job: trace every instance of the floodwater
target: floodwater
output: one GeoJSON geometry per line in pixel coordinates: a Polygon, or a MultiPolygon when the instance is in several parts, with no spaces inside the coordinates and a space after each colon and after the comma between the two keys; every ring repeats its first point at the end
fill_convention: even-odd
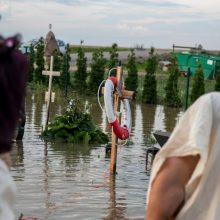
{"type": "MultiPolygon", "coordinates": [[[[46,143],[40,137],[42,126],[45,122],[46,108],[44,101],[44,92],[39,92],[34,94],[28,90],[26,101],[26,123],[23,141],[15,144],[12,154],[13,162],[12,175],[16,182],[17,188],[17,197],[15,211],[17,219],[23,212],[24,218],[31,217],[40,220],[85,220],[144,219],[145,214],[146,196],[147,188],[149,180],[149,175],[146,171],[146,166],[145,161],[148,140],[154,130],[172,131],[181,113],[179,110],[157,106],[131,103],[132,119],[133,124],[130,140],[133,142],[127,146],[118,146],[117,169],[117,175],[113,178],[109,173],[110,156],[106,154],[104,146],[89,146],[61,143],[46,143]]],[[[94,121],[97,127],[110,134],[110,132],[105,115],[101,110],[96,99],[90,97],[84,100],[91,105],[91,113],[94,121]]],[[[50,119],[61,113],[64,106],[64,99],[61,95],[57,95],[55,101],[51,106],[51,112],[50,119]]]]}

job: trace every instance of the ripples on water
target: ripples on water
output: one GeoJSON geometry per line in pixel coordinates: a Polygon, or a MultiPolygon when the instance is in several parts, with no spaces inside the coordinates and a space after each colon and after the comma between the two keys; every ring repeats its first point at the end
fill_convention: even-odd
{"type": "MultiPolygon", "coordinates": [[[[133,144],[118,148],[117,169],[117,174],[114,179],[109,174],[109,168],[110,160],[109,155],[105,155],[105,148],[102,146],[96,146],[92,147],[80,145],[75,145],[63,143],[46,143],[39,137],[45,118],[45,112],[44,95],[40,93],[33,95],[28,93],[26,101],[26,121],[25,134],[22,142],[15,144],[12,154],[14,164],[12,170],[12,174],[16,182],[18,191],[16,205],[16,213],[17,219],[21,212],[25,216],[36,217],[40,220],[71,220],[75,219],[80,220],[91,220],[136,219],[144,219],[145,214],[146,194],[149,177],[145,171],[145,165],[146,143],[148,137],[156,130],[172,130],[179,116],[179,111],[175,109],[164,109],[163,106],[150,106],[131,103],[133,126],[131,136],[133,144]]],[[[101,111],[96,100],[91,99],[87,101],[92,104],[91,111],[95,124],[104,131],[110,133],[109,127],[105,116],[101,111]]],[[[63,98],[58,96],[57,100],[51,107],[51,119],[62,112],[63,98]]]]}

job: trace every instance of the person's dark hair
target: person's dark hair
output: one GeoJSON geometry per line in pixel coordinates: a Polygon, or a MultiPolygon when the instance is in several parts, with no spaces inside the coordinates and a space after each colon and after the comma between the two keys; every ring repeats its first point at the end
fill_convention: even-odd
{"type": "Polygon", "coordinates": [[[20,39],[20,35],[15,35],[17,36],[6,38],[0,37],[0,153],[8,152],[11,148],[11,141],[13,137],[18,119],[19,115],[19,111],[22,107],[22,103],[24,98],[25,93],[25,89],[27,74],[27,58],[23,55],[16,49],[19,44],[20,39]]]}

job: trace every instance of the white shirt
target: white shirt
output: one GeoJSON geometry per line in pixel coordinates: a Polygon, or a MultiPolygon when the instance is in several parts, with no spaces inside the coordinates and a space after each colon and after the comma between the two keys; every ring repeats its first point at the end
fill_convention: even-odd
{"type": "Polygon", "coordinates": [[[220,220],[220,93],[216,92],[213,92],[202,96],[186,111],[175,128],[167,142],[158,153],[154,159],[148,193],[148,198],[152,182],[166,159],[166,158],[175,156],[200,155],[200,159],[186,187],[186,192],[185,203],[183,207],[176,218],[176,220],[220,220]]]}
{"type": "Polygon", "coordinates": [[[15,216],[14,214],[13,207],[15,199],[16,191],[16,187],[14,182],[11,176],[8,168],[5,163],[5,162],[0,159],[0,220],[15,220],[15,216]]]}

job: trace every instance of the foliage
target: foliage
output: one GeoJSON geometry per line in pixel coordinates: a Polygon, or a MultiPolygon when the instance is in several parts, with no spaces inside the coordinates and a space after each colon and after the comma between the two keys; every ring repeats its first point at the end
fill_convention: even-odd
{"type": "Polygon", "coordinates": [[[149,58],[147,59],[146,72],[145,78],[144,81],[142,98],[144,103],[151,104],[156,104],[157,102],[157,84],[156,77],[155,75],[158,63],[156,56],[154,54],[154,49],[152,46],[151,49],[149,53],[149,58]]]}
{"type": "Polygon", "coordinates": [[[56,49],[55,49],[52,54],[54,60],[53,63],[53,71],[59,71],[61,73],[59,77],[53,77],[53,84],[61,86],[59,85],[60,79],[61,76],[62,78],[62,72],[60,71],[61,69],[62,57],[61,59],[60,52],[56,49]]]}
{"type": "Polygon", "coordinates": [[[135,50],[131,50],[131,54],[128,55],[128,62],[126,67],[127,67],[128,74],[126,79],[125,80],[125,87],[128,91],[129,90],[136,92],[137,91],[138,83],[138,73],[136,61],[136,57],[134,51],[135,50]]]}
{"type": "Polygon", "coordinates": [[[74,89],[81,92],[86,90],[87,85],[86,81],[87,77],[87,59],[86,59],[84,51],[82,47],[81,46],[78,50],[78,55],[76,63],[77,69],[74,73],[74,79],[73,83],[74,89]]]}
{"type": "MultiPolygon", "coordinates": [[[[109,70],[113,68],[117,67],[118,63],[119,63],[118,56],[119,56],[118,53],[118,46],[115,42],[113,45],[112,43],[112,46],[109,52],[110,53],[110,57],[109,64],[108,63],[109,70]]],[[[112,75],[116,75],[116,71],[112,71],[112,73],[111,71],[112,75]]]]}
{"type": "Polygon", "coordinates": [[[34,80],[34,75],[35,67],[34,69],[35,59],[35,53],[33,44],[31,44],[30,47],[30,52],[28,56],[29,58],[29,72],[28,81],[31,82],[34,80]]]}
{"type": "Polygon", "coordinates": [[[62,72],[60,79],[60,88],[63,89],[67,90],[67,88],[70,84],[70,63],[71,59],[70,52],[69,44],[67,44],[66,48],[66,52],[64,56],[63,57],[61,67],[61,74],[62,72]]]}
{"type": "Polygon", "coordinates": [[[215,91],[220,91],[220,62],[217,62],[216,65],[216,69],[215,74],[216,78],[215,85],[215,91]]]}
{"type": "Polygon", "coordinates": [[[42,77],[42,72],[44,69],[44,43],[43,38],[42,36],[39,40],[39,41],[36,47],[36,57],[35,55],[36,62],[35,77],[34,76],[35,82],[45,82],[45,77],[42,77]]]}
{"type": "Polygon", "coordinates": [[[172,65],[169,70],[170,72],[169,76],[165,89],[166,95],[164,100],[166,105],[170,107],[181,107],[181,101],[179,93],[178,84],[179,71],[178,68],[176,60],[176,58],[173,58],[172,63],[172,65]]]}
{"type": "Polygon", "coordinates": [[[193,81],[192,90],[190,96],[190,100],[192,104],[197,98],[198,98],[205,93],[205,88],[204,75],[203,71],[202,66],[203,65],[199,64],[194,76],[193,81]]]}
{"type": "Polygon", "coordinates": [[[104,58],[103,53],[100,49],[99,51],[96,51],[93,53],[91,67],[91,71],[89,75],[88,88],[92,93],[97,93],[98,88],[101,82],[103,81],[104,77],[105,68],[106,60],[104,58]]]}
{"type": "Polygon", "coordinates": [[[220,75],[219,73],[216,77],[215,87],[215,91],[220,91],[220,75]]]}
{"type": "Polygon", "coordinates": [[[87,144],[100,143],[104,143],[108,142],[108,136],[96,128],[92,121],[92,119],[90,114],[85,112],[82,112],[79,106],[80,105],[79,101],[75,100],[70,100],[70,101],[66,109],[66,110],[62,116],[58,116],[48,125],[47,129],[43,132],[43,137],[52,139],[65,141],[71,143],[82,143],[87,144]]]}
{"type": "Polygon", "coordinates": [[[168,53],[163,53],[155,55],[157,56],[157,60],[160,61],[172,61],[173,57],[173,53],[169,52],[171,53],[166,52],[168,53]]]}
{"type": "MultiPolygon", "coordinates": [[[[90,46],[82,45],[82,47],[85,53],[90,52],[92,53],[96,51],[97,50],[102,50],[104,52],[109,52],[111,49],[111,47],[97,46],[90,46]]],[[[77,53],[79,46],[80,45],[70,45],[70,53],[77,53]]],[[[118,51],[130,51],[131,48],[122,47],[118,47],[118,51]]]]}

